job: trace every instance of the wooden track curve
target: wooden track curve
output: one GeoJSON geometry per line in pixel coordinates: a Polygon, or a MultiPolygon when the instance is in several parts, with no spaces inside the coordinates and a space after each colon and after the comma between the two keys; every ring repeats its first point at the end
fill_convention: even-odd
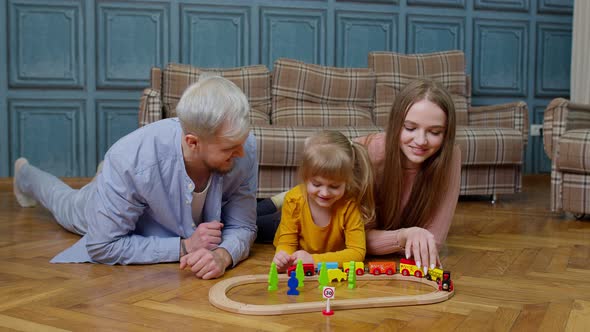
{"type": "MultiPolygon", "coordinates": [[[[257,283],[268,283],[268,275],[261,274],[259,275],[249,275],[233,277],[216,283],[209,291],[209,300],[211,304],[220,309],[236,313],[250,315],[267,315],[288,314],[310,312],[319,312],[326,307],[325,301],[264,305],[260,305],[243,303],[232,300],[227,297],[227,293],[233,288],[242,285],[257,283]]],[[[375,276],[367,274],[362,276],[357,276],[357,280],[396,280],[422,283],[433,287],[435,291],[426,294],[402,296],[380,297],[375,297],[359,299],[336,299],[330,301],[330,308],[334,310],[346,309],[365,308],[396,306],[419,305],[442,302],[448,299],[454,295],[454,291],[449,292],[445,291],[439,291],[436,282],[427,280],[423,278],[408,277],[397,274],[392,276],[384,275],[375,276]]],[[[279,275],[279,281],[287,281],[288,277],[285,274],[279,275]]],[[[306,282],[309,280],[317,280],[317,276],[305,277],[306,282]]]]}

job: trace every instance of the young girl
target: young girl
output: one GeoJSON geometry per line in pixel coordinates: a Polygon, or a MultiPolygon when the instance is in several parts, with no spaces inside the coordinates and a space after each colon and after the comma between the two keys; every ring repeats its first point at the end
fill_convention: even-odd
{"type": "Polygon", "coordinates": [[[309,137],[305,142],[301,165],[299,171],[303,183],[288,191],[284,198],[281,220],[274,239],[276,250],[274,261],[279,271],[284,271],[300,259],[304,263],[363,261],[365,256],[365,223],[371,223],[374,219],[373,178],[372,167],[366,148],[360,144],[352,141],[338,131],[322,131],[309,137]]]}

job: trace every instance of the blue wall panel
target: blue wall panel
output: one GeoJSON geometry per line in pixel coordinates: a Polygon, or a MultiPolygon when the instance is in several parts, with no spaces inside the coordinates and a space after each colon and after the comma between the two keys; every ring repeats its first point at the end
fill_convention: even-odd
{"type": "Polygon", "coordinates": [[[326,64],[325,50],[326,30],[326,14],[324,10],[303,9],[295,8],[284,9],[274,8],[262,8],[260,13],[261,21],[261,63],[267,65],[270,69],[275,60],[281,57],[291,58],[306,62],[320,64],[326,64]]]}
{"type": "Polygon", "coordinates": [[[407,36],[406,40],[408,44],[407,53],[425,53],[449,50],[465,50],[464,38],[465,34],[465,25],[464,18],[458,17],[447,17],[420,15],[408,15],[407,22],[407,36]]]}
{"type": "Polygon", "coordinates": [[[564,26],[551,23],[538,23],[537,30],[536,77],[535,92],[536,96],[546,96],[565,95],[569,94],[570,86],[571,53],[572,37],[572,29],[564,26]]]}
{"type": "Polygon", "coordinates": [[[526,84],[528,63],[528,22],[516,21],[484,20],[475,20],[474,35],[475,66],[473,84],[473,89],[476,94],[485,95],[503,95],[521,97],[525,97],[527,90],[526,84]]]}
{"type": "MultiPolygon", "coordinates": [[[[534,144],[541,147],[540,149],[536,149],[532,150],[532,161],[537,167],[537,172],[544,172],[548,173],[551,172],[551,161],[546,154],[543,148],[542,136],[535,137],[531,137],[530,144],[534,144]]],[[[536,124],[543,124],[543,120],[545,108],[545,106],[537,106],[533,108],[533,116],[530,122],[536,124]]]]}
{"type": "Polygon", "coordinates": [[[250,18],[250,9],[246,7],[222,7],[189,5],[182,7],[181,50],[181,62],[197,66],[208,67],[235,67],[249,64],[250,34],[249,24],[250,18]]]}
{"type": "MultiPolygon", "coordinates": [[[[521,100],[528,103],[531,122],[540,121],[543,108],[555,97],[569,97],[573,0],[295,0],[291,1],[259,0],[0,0],[0,49],[0,83],[0,176],[10,176],[13,159],[24,153],[36,164],[58,175],[91,176],[103,154],[116,140],[136,127],[136,111],[142,89],[149,85],[149,73],[152,66],[162,67],[171,62],[186,63],[202,67],[233,67],[261,63],[270,67],[278,57],[287,57],[327,66],[366,67],[369,51],[395,51],[403,53],[421,53],[453,49],[464,50],[466,58],[466,72],[472,77],[473,105],[489,105],[521,100]],[[22,135],[32,131],[36,136],[22,135]]],[[[525,172],[548,171],[541,139],[531,138],[526,151],[525,172]]]]}
{"type": "Polygon", "coordinates": [[[398,17],[396,14],[361,12],[338,11],[336,14],[336,66],[345,67],[367,67],[368,53],[372,51],[398,51],[397,43],[398,17]]]}
{"type": "Polygon", "coordinates": [[[137,128],[137,102],[130,100],[97,100],[96,104],[97,120],[97,131],[98,147],[96,159],[98,161],[102,160],[108,149],[119,139],[137,128]]]}
{"type": "Polygon", "coordinates": [[[84,82],[84,52],[83,45],[84,27],[82,15],[83,11],[81,2],[59,1],[48,3],[20,3],[11,1],[9,5],[10,17],[9,30],[11,47],[8,48],[10,55],[10,77],[9,81],[11,87],[52,87],[81,88],[84,82]]]}
{"type": "Polygon", "coordinates": [[[392,4],[399,4],[399,0],[335,0],[338,2],[346,2],[350,3],[351,2],[366,3],[373,4],[377,3],[392,4]]]}
{"type": "Polygon", "coordinates": [[[28,158],[31,163],[57,176],[80,176],[84,174],[85,165],[83,156],[84,138],[83,134],[84,118],[84,107],[82,101],[52,100],[9,100],[8,105],[10,124],[10,141],[11,159],[14,160],[21,156],[28,158]]]}
{"type": "Polygon", "coordinates": [[[573,8],[574,0],[538,0],[538,13],[563,14],[570,14],[573,12],[573,8]]]}
{"type": "Polygon", "coordinates": [[[168,22],[169,10],[166,4],[141,4],[143,5],[105,2],[100,2],[97,6],[97,33],[98,69],[97,86],[102,88],[113,87],[137,88],[144,87],[152,66],[162,66],[168,62],[169,42],[169,33],[168,22]]]}
{"type": "Polygon", "coordinates": [[[477,9],[481,9],[496,10],[500,11],[505,10],[524,11],[528,11],[530,7],[529,0],[475,0],[474,7],[477,9]]]}
{"type": "Polygon", "coordinates": [[[466,0],[407,0],[409,5],[436,6],[446,7],[450,7],[465,8],[466,0]]]}

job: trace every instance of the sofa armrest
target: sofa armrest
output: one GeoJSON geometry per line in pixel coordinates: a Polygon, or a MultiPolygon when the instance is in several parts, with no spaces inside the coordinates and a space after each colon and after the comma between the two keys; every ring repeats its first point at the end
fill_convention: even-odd
{"type": "Polygon", "coordinates": [[[151,88],[146,88],[148,89],[144,89],[140,101],[138,118],[139,128],[150,123],[163,119],[163,112],[161,99],[159,90],[155,90],[151,88]]]}
{"type": "Polygon", "coordinates": [[[569,130],[590,128],[590,105],[572,103],[564,98],[554,98],[544,111],[543,136],[544,150],[548,157],[553,160],[561,137],[565,132],[569,130]]]}
{"type": "Polygon", "coordinates": [[[529,129],[528,112],[528,107],[526,103],[522,101],[495,105],[486,106],[470,107],[468,114],[468,122],[469,126],[492,128],[509,128],[518,130],[522,133],[524,146],[528,143],[528,133],[529,129]]]}
{"type": "Polygon", "coordinates": [[[162,91],[162,69],[157,67],[152,67],[150,71],[150,88],[151,88],[155,90],[162,91]]]}

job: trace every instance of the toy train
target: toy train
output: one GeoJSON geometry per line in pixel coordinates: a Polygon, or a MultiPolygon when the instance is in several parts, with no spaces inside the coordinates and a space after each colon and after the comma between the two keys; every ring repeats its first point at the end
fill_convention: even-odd
{"type": "MultiPolygon", "coordinates": [[[[405,276],[413,276],[419,278],[425,277],[426,279],[434,281],[439,285],[439,290],[452,291],[454,287],[451,278],[451,273],[438,268],[428,269],[426,275],[423,275],[423,270],[417,267],[414,260],[401,258],[399,266],[399,273],[405,276]]],[[[356,275],[362,275],[366,273],[374,275],[386,274],[391,276],[397,272],[396,263],[391,261],[376,261],[374,262],[368,262],[366,266],[363,262],[355,262],[354,267],[356,275]]],[[[340,269],[337,262],[325,262],[330,282],[334,280],[340,281],[347,280],[349,269],[350,271],[350,262],[342,263],[342,269],[340,269]]],[[[321,267],[324,263],[320,262],[317,267],[312,264],[303,264],[303,268],[305,276],[311,276],[315,274],[319,274],[321,267]]],[[[287,269],[287,275],[296,270],[296,264],[287,269]]]]}

